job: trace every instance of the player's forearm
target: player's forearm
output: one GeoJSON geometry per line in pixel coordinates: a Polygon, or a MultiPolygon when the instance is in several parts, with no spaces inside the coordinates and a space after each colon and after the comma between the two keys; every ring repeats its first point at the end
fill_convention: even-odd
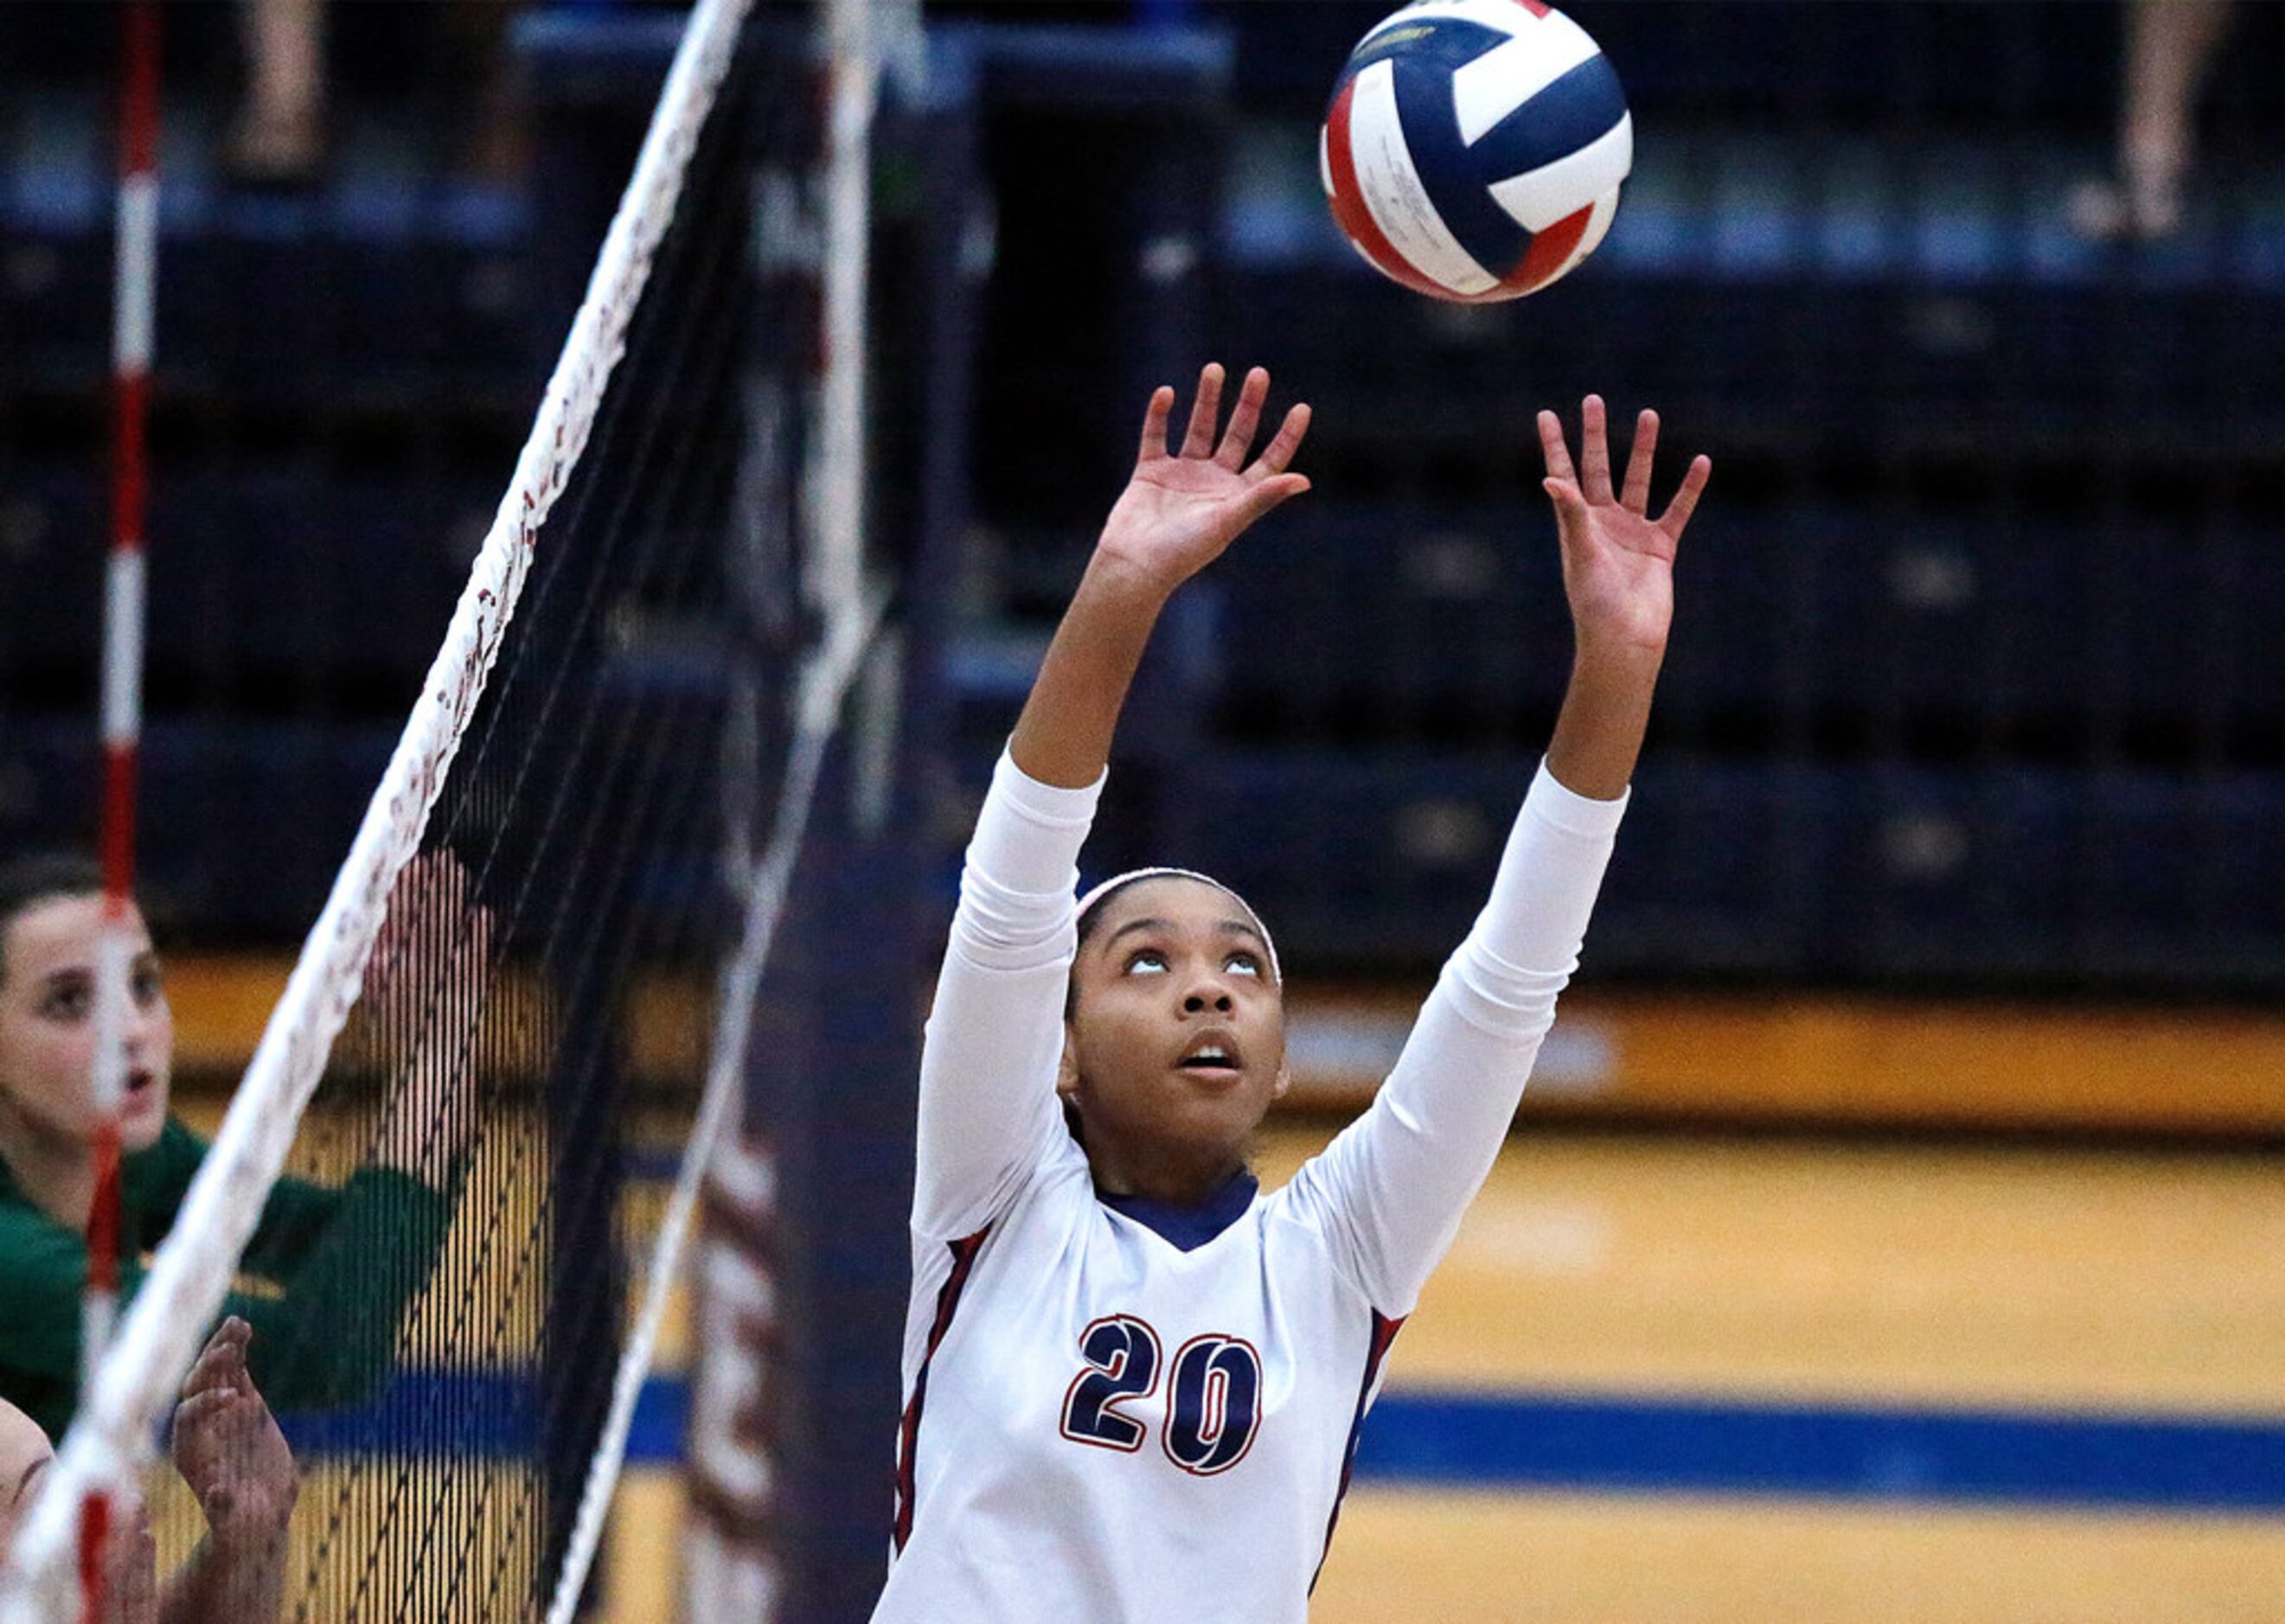
{"type": "Polygon", "coordinates": [[[210,1533],[167,1583],[161,1600],[159,1624],[208,1624],[227,1619],[233,1624],[263,1624],[279,1617],[282,1608],[287,1549],[287,1533],[282,1526],[272,1533],[250,1534],[225,1542],[210,1533]]]}
{"type": "Polygon", "coordinates": [[[1032,778],[1049,786],[1076,789],[1094,785],[1104,772],[1118,720],[1152,630],[1169,597],[1169,589],[1098,552],[1091,561],[1051,642],[1010,740],[1009,753],[1017,767],[1032,778]]]}
{"type": "Polygon", "coordinates": [[[1547,767],[1560,785],[1589,799],[1609,801],[1621,797],[1630,782],[1646,731],[1662,649],[1603,649],[1582,641],[1547,751],[1547,767]]]}

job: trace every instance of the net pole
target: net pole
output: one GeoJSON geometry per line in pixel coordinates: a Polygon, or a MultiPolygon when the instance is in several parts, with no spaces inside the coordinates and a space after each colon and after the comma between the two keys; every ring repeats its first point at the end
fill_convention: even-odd
{"type": "Polygon", "coordinates": [[[811,603],[829,617],[853,613],[861,598],[865,459],[867,302],[869,284],[870,142],[879,75],[873,0],[828,0],[824,16],[828,62],[828,121],[819,416],[813,476],[815,501],[805,565],[811,603]]]}
{"type": "MultiPolygon", "coordinates": [[[[99,819],[104,898],[97,953],[93,1136],[94,1188],[85,1237],[87,1276],[82,1296],[80,1394],[90,1393],[117,1322],[122,1220],[120,1176],[135,938],[130,918],[134,880],[135,807],[140,737],[144,629],[148,383],[154,331],[157,238],[160,18],[156,0],[133,0],[123,13],[120,75],[112,371],[112,519],[106,567],[100,690],[103,779],[99,819]]],[[[108,1488],[90,1487],[80,1505],[79,1554],[82,1614],[93,1621],[101,1608],[105,1573],[104,1549],[113,1518],[108,1488]]]]}
{"type": "Polygon", "coordinates": [[[0,1624],[59,1624],[69,1616],[77,1509],[89,1491],[115,1489],[137,1456],[140,1438],[174,1393],[220,1304],[362,981],[390,891],[415,848],[479,700],[524,583],[538,535],[583,450],[679,196],[683,173],[730,60],[750,0],[701,0],[693,9],[642,147],[529,437],[406,727],[216,1137],[81,1408],[0,1577],[0,1624]]]}
{"type": "Polygon", "coordinates": [[[653,1248],[634,1330],[619,1364],[606,1424],[584,1487],[570,1541],[546,1619],[548,1624],[571,1624],[600,1544],[611,1498],[621,1472],[634,1409],[652,1362],[672,1286],[678,1277],[702,1183],[736,1109],[756,1002],[842,702],[870,647],[879,612],[876,605],[838,623],[826,642],[807,658],[799,679],[797,727],[768,843],[749,885],[739,948],[720,977],[707,1077],[697,1118],[653,1248]]]}

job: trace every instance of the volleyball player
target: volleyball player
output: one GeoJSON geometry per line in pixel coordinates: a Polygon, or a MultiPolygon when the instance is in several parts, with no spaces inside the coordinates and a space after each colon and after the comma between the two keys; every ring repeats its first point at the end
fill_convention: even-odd
{"type": "Polygon", "coordinates": [[[1577,468],[1552,412],[1538,420],[1575,635],[1572,675],[1544,762],[1527,790],[1484,911],[1446,968],[1374,1104],[1278,1192],[1263,1194],[1245,1165],[1252,1135],[1286,1081],[1282,972],[1267,927],[1238,897],[1205,877],[1164,868],[1119,877],[1075,904],[1076,860],[1103,783],[1115,725],[1144,646],[1168,597],[1261,516],[1308,486],[1290,467],[1309,422],[1299,405],[1250,463],[1269,381],[1252,372],[1217,441],[1221,369],[1204,371],[1180,449],[1166,441],[1174,390],[1153,394],[1132,480],[1112,510],[997,769],[971,843],[923,1050],[894,1550],[877,1621],[1299,1620],[1331,1538],[1358,1435],[1392,1341],[1496,1155],[1580,945],[1623,806],[1669,633],[1674,552],[1711,469],[1698,458],[1661,518],[1647,515],[1657,418],[1642,413],[1621,482],[1613,487],[1602,401],[1587,397],[1577,468]]]}
{"type": "MultiPolygon", "coordinates": [[[[206,1537],[160,1591],[154,1572],[155,1548],[139,1497],[125,1498],[104,1564],[104,1624],[259,1624],[278,1616],[282,1602],[290,1518],[299,1493],[299,1476],[283,1436],[246,1366],[251,1327],[232,1316],[213,1334],[185,1381],[171,1426],[170,1455],[208,1521],[206,1537]]],[[[13,1533],[27,1514],[53,1458],[50,1439],[23,1410],[0,1399],[0,1569],[4,1569],[13,1533]]]]}
{"type": "MultiPolygon", "coordinates": [[[[84,1237],[96,1197],[95,1007],[98,954],[105,906],[98,867],[79,857],[48,855],[0,866],[0,1393],[59,1438],[75,1409],[81,1368],[81,1302],[89,1271],[84,1237]]],[[[452,1170],[474,1128],[462,1025],[410,1057],[368,1165],[337,1189],[287,1177],[273,1188],[240,1268],[274,1290],[232,1295],[225,1306],[257,1331],[253,1359],[270,1395],[286,1409],[338,1407],[369,1396],[386,1371],[403,1307],[428,1278],[450,1223],[452,1170]]],[[[161,961],[139,912],[130,910],[135,943],[122,1123],[120,1275],[123,1301],[141,1283],[143,1253],[163,1239],[206,1153],[206,1143],[168,1112],[174,1031],[161,961]]],[[[463,905],[464,875],[448,859],[427,859],[405,872],[365,1000],[409,1014],[428,977],[474,976],[488,954],[489,914],[463,905]],[[392,945],[417,939],[454,945],[444,961],[416,963],[392,945]]]]}

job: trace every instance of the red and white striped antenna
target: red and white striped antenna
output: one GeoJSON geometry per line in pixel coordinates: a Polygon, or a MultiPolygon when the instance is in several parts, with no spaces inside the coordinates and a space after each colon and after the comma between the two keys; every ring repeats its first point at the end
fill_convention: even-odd
{"type": "MultiPolygon", "coordinates": [[[[96,1186],[87,1230],[88,1277],[83,1298],[82,1394],[89,1394],[118,1317],[121,1219],[119,1179],[131,970],[137,945],[130,924],[145,618],[145,533],[148,386],[153,339],[157,241],[160,16],[156,0],[130,0],[124,12],[118,137],[118,188],[114,271],[112,474],[113,515],[107,568],[101,686],[104,781],[100,822],[105,904],[98,953],[94,1090],[96,1186]]],[[[101,1598],[104,1545],[112,1518],[109,1495],[98,1489],[88,1495],[81,1518],[81,1565],[85,1617],[96,1619],[101,1598]]]]}

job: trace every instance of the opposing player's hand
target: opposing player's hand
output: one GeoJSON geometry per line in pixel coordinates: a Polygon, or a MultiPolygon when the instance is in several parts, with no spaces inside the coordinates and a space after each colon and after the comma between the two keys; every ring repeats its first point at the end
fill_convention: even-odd
{"type": "Polygon", "coordinates": [[[265,1553],[282,1541],[299,1491],[299,1476],[285,1439],[247,1368],[246,1351],[253,1333],[246,1321],[232,1315],[216,1330],[191,1370],[175,1413],[170,1453],[178,1471],[199,1501],[216,1544],[232,1552],[265,1553]]]}
{"type": "Polygon", "coordinates": [[[1551,410],[1538,412],[1537,426],[1546,467],[1544,485],[1558,518],[1565,584],[1582,654],[1656,659],[1663,655],[1673,611],[1672,569],[1679,541],[1711,474],[1710,459],[1695,457],[1665,511],[1655,521],[1647,516],[1659,418],[1651,409],[1640,412],[1621,484],[1614,490],[1604,403],[1598,395],[1583,398],[1580,467],[1574,469],[1560,420],[1551,410]]]}
{"type": "Polygon", "coordinates": [[[495,922],[491,911],[473,900],[471,878],[457,857],[442,851],[418,854],[401,872],[369,966],[361,1005],[368,1010],[372,1045],[397,1079],[376,1140],[375,1160],[441,1189],[476,1131],[479,1084],[472,1060],[491,961],[495,922]]]}
{"type": "Polygon", "coordinates": [[[1111,512],[1098,545],[1098,556],[1167,593],[1216,558],[1245,529],[1284,501],[1309,489],[1306,476],[1286,471],[1307,433],[1311,411],[1305,404],[1292,406],[1267,446],[1249,461],[1270,383],[1267,371],[1257,366],[1246,374],[1227,425],[1217,440],[1215,434],[1224,377],[1221,365],[1211,363],[1203,369],[1181,447],[1170,451],[1167,432],[1176,391],[1163,385],[1153,393],[1147,409],[1138,457],[1127,486],[1111,512]]]}

